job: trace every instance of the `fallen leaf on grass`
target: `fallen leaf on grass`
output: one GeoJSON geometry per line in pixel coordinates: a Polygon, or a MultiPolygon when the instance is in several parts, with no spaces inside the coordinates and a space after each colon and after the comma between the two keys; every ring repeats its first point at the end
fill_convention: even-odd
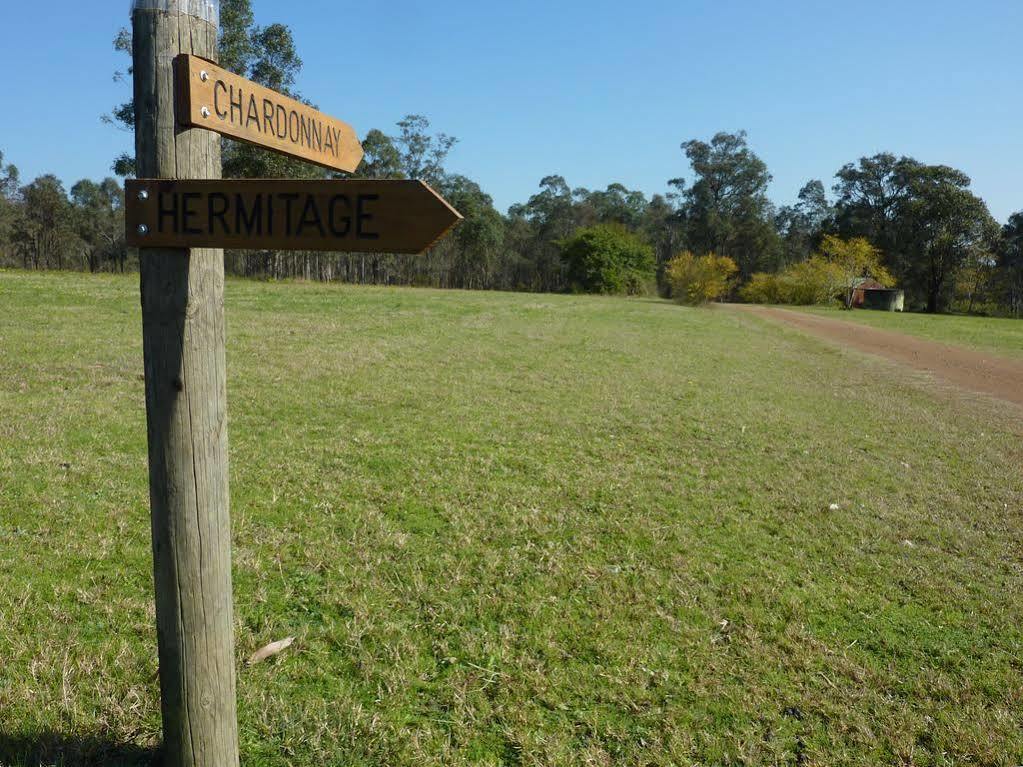
{"type": "Polygon", "coordinates": [[[287,637],[287,638],[267,644],[256,651],[247,659],[246,664],[250,666],[260,662],[279,653],[293,644],[295,637],[287,637]]]}

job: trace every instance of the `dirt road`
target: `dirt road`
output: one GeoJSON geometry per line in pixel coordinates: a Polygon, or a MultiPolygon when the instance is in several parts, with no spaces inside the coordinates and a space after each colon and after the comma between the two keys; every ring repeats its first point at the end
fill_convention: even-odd
{"type": "Polygon", "coordinates": [[[972,391],[981,392],[1023,406],[1023,361],[1011,359],[994,354],[935,342],[893,331],[883,330],[856,323],[773,307],[734,304],[729,308],[793,326],[811,334],[859,351],[880,356],[932,374],[935,378],[972,391]]]}

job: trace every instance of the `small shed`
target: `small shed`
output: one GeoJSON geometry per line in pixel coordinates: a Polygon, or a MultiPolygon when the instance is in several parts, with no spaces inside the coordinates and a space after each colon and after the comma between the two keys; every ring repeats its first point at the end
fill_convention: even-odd
{"type": "Polygon", "coordinates": [[[902,312],[904,309],[904,291],[899,289],[887,288],[868,288],[863,291],[864,295],[863,297],[862,308],[894,312],[902,312]]]}
{"type": "Polygon", "coordinates": [[[852,297],[851,306],[855,308],[871,309],[885,311],[904,311],[904,291],[899,289],[887,288],[877,281],[870,278],[858,278],[851,287],[852,297]]]}
{"type": "Polygon", "coordinates": [[[851,304],[853,307],[862,308],[864,304],[866,291],[870,290],[885,289],[882,284],[870,278],[858,278],[853,281],[851,288],[852,292],[852,299],[851,304]]]}

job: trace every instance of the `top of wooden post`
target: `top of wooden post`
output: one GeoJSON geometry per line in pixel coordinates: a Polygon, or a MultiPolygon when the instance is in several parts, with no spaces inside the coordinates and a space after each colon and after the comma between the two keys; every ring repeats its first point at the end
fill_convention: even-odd
{"type": "Polygon", "coordinates": [[[183,14],[203,20],[215,26],[219,26],[220,6],[220,0],[132,0],[131,11],[132,15],[136,11],[160,11],[168,13],[183,14]]]}

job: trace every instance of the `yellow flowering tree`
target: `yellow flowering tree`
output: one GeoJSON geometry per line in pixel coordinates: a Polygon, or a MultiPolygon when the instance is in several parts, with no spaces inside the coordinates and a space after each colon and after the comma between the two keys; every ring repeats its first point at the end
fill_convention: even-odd
{"type": "Polygon", "coordinates": [[[667,263],[665,271],[665,278],[669,286],[671,297],[678,302],[690,305],[698,305],[721,299],[728,293],[731,283],[738,271],[736,263],[730,258],[712,253],[697,258],[691,252],[685,251],[667,263]]]}
{"type": "Polygon", "coordinates": [[[864,278],[870,278],[887,287],[895,284],[894,278],[882,264],[880,251],[865,238],[859,237],[846,240],[832,235],[826,235],[822,241],[819,251],[819,256],[835,266],[841,273],[842,284],[840,288],[847,309],[852,306],[853,293],[857,280],[864,278]]]}

